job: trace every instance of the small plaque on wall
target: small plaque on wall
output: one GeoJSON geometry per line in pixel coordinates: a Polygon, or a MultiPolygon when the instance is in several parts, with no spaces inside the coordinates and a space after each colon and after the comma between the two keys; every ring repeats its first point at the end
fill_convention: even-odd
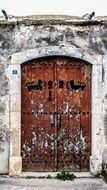
{"type": "Polygon", "coordinates": [[[18,71],[16,70],[12,70],[12,74],[18,74],[18,71]]]}

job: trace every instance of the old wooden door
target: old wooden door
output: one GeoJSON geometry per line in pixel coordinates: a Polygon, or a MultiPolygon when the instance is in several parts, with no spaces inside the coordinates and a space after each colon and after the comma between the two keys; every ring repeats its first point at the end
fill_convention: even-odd
{"type": "Polygon", "coordinates": [[[91,66],[83,62],[74,60],[64,57],[48,57],[34,60],[28,63],[22,64],[22,117],[21,121],[22,125],[22,134],[21,132],[22,140],[22,148],[23,170],[26,171],[63,171],[61,170],[70,171],[89,171],[89,160],[91,152],[91,66]]]}

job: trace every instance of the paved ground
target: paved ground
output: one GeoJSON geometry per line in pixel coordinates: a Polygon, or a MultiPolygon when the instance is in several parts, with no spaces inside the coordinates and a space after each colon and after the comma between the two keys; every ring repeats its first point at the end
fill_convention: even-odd
{"type": "Polygon", "coordinates": [[[104,181],[100,179],[90,178],[80,178],[76,179],[73,181],[61,181],[53,179],[40,179],[32,178],[34,179],[18,178],[8,178],[0,177],[0,190],[107,190],[107,185],[104,181]]]}

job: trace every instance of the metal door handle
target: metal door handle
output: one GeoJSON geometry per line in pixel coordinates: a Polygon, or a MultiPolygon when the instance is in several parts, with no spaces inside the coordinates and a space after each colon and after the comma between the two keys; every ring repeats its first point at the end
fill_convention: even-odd
{"type": "Polygon", "coordinates": [[[53,113],[50,114],[50,119],[51,127],[53,127],[55,123],[54,119],[55,121],[55,117],[53,113]]]}
{"type": "Polygon", "coordinates": [[[58,113],[58,128],[61,128],[62,123],[61,122],[62,118],[61,120],[61,113],[58,113]]]}

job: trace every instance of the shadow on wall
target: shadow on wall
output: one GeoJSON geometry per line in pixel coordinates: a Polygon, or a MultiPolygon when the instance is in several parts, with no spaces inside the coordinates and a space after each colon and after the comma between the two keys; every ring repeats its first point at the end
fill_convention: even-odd
{"type": "Polygon", "coordinates": [[[106,143],[107,145],[107,93],[105,96],[105,101],[104,99],[105,103],[105,107],[106,105],[105,110],[104,123],[104,132],[106,143]]]}
{"type": "Polygon", "coordinates": [[[105,114],[104,121],[104,131],[106,143],[107,145],[107,109],[105,114]]]}
{"type": "MultiPolygon", "coordinates": [[[[104,121],[104,132],[106,144],[104,147],[104,150],[102,156],[102,165],[103,169],[107,170],[107,108],[105,108],[105,112],[104,121]]],[[[107,93],[105,96],[105,105],[107,105],[107,93]]]]}
{"type": "Polygon", "coordinates": [[[92,35],[89,39],[89,47],[96,53],[102,54],[102,55],[106,53],[107,51],[107,30],[103,32],[101,32],[103,33],[97,36],[97,33],[95,37],[94,34],[92,38],[92,35]]]}
{"type": "Polygon", "coordinates": [[[9,139],[9,132],[6,126],[4,124],[4,127],[3,125],[1,129],[0,127],[0,152],[3,152],[4,150],[2,146],[2,144],[5,144],[3,143],[7,141],[8,143],[9,139]]]}
{"type": "Polygon", "coordinates": [[[8,173],[9,163],[9,158],[8,160],[9,156],[9,130],[4,124],[1,129],[1,125],[0,128],[0,164],[1,162],[0,167],[0,173],[5,173],[3,174],[8,173]]]}

